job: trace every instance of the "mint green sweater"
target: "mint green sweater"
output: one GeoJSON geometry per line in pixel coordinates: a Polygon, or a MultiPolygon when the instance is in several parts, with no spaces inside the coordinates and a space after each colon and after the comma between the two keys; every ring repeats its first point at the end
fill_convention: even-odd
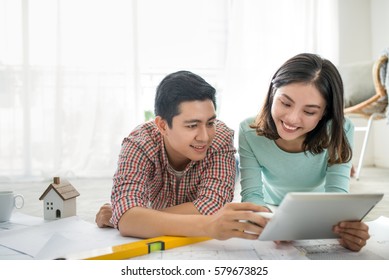
{"type": "MultiPolygon", "coordinates": [[[[349,190],[349,186],[351,163],[339,164],[328,166],[327,162],[328,158],[327,150],[317,155],[313,155],[310,153],[289,153],[282,150],[276,145],[274,141],[262,136],[258,136],[255,131],[249,127],[255,118],[249,118],[240,123],[239,134],[239,148],[241,179],[241,191],[242,201],[252,202],[261,205],[270,204],[278,206],[288,192],[340,192],[347,193],[349,190]]],[[[353,139],[354,127],[350,120],[346,119],[344,127],[350,145],[353,145],[353,139]]]]}

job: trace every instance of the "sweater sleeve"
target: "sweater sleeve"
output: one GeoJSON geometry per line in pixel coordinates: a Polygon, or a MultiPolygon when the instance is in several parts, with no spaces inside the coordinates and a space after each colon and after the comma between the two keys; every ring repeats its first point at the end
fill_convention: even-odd
{"type": "Polygon", "coordinates": [[[241,182],[241,198],[242,202],[251,202],[260,205],[266,205],[264,199],[262,177],[261,167],[256,158],[248,141],[246,137],[247,130],[246,126],[248,127],[247,121],[240,124],[239,133],[239,148],[238,148],[240,160],[241,182]]]}

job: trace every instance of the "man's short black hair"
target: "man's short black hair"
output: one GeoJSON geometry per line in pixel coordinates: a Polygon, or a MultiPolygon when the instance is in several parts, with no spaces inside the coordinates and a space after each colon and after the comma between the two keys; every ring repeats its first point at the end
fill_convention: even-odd
{"type": "Polygon", "coordinates": [[[215,94],[216,90],[201,77],[189,71],[178,71],[167,76],[161,81],[157,88],[155,99],[155,116],[159,116],[163,119],[167,121],[169,127],[172,128],[172,120],[174,116],[180,114],[179,107],[182,102],[189,101],[204,101],[208,99],[212,101],[216,111],[216,101],[215,94]]]}

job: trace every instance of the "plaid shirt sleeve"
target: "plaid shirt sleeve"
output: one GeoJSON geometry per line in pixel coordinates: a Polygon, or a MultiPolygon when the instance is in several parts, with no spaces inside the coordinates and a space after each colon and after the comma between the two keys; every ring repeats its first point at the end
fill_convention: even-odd
{"type": "Polygon", "coordinates": [[[236,163],[235,156],[236,150],[233,145],[233,131],[228,128],[223,122],[217,121],[217,132],[212,144],[211,150],[208,156],[202,162],[202,170],[203,168],[202,178],[198,187],[197,198],[193,202],[195,206],[201,214],[209,215],[215,213],[227,203],[232,201],[234,193],[236,170],[236,163]]]}
{"type": "Polygon", "coordinates": [[[128,137],[123,140],[121,151],[119,157],[117,170],[115,173],[113,180],[113,185],[111,197],[111,201],[113,210],[111,221],[116,228],[121,217],[126,211],[135,206],[146,207],[148,206],[146,183],[148,174],[152,173],[152,164],[147,154],[148,151],[153,149],[152,145],[147,143],[142,143],[142,145],[131,140],[131,137],[128,137]]]}

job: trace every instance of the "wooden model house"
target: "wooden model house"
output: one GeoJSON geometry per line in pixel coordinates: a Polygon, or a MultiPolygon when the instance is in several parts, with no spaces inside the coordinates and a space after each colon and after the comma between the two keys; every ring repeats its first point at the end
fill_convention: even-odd
{"type": "Polygon", "coordinates": [[[61,181],[59,177],[54,177],[53,184],[52,182],[38,200],[43,200],[44,219],[48,220],[58,219],[77,215],[76,214],[76,197],[80,195],[78,191],[66,180],[61,181]]]}

